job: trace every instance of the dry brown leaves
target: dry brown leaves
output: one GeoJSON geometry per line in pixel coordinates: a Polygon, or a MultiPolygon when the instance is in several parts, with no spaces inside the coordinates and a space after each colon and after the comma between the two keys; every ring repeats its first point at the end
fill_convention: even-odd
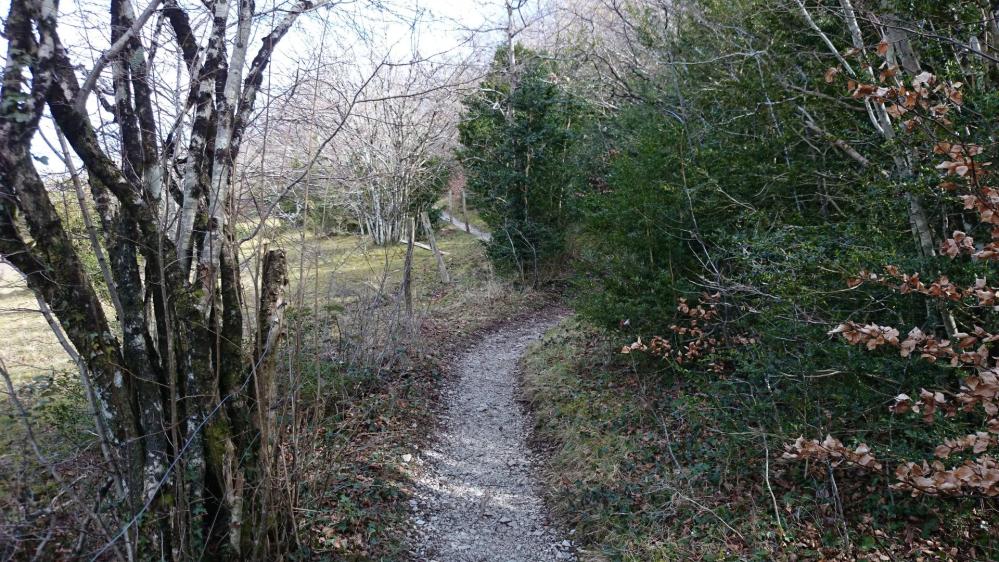
{"type": "MultiPolygon", "coordinates": [[[[654,336],[645,344],[640,337],[633,343],[623,347],[620,353],[645,352],[680,365],[692,363],[713,355],[722,347],[742,346],[757,343],[756,338],[740,334],[732,335],[715,335],[720,332],[719,309],[720,293],[710,294],[705,293],[700,296],[697,305],[691,305],[685,297],[678,299],[677,311],[681,314],[679,322],[671,325],[669,329],[671,336],[654,336]]],[[[727,366],[718,360],[708,364],[708,368],[715,372],[724,372],[727,366]]]]}
{"type": "Polygon", "coordinates": [[[867,445],[863,443],[859,444],[855,449],[848,448],[840,441],[828,434],[822,442],[814,439],[809,440],[800,435],[793,443],[784,445],[785,450],[781,458],[785,460],[805,460],[829,462],[832,466],[836,467],[845,463],[876,471],[882,471],[882,464],[875,459],[867,445]]]}
{"type": "Polygon", "coordinates": [[[999,464],[990,456],[984,455],[974,459],[970,459],[955,468],[948,469],[939,461],[916,463],[904,463],[898,466],[894,474],[899,482],[892,486],[897,489],[912,491],[912,496],[925,495],[959,495],[980,494],[991,497],[999,496],[999,464]]]}

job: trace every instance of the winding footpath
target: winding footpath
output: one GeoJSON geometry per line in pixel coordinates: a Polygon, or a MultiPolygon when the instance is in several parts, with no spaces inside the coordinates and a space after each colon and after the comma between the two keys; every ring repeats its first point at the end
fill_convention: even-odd
{"type": "Polygon", "coordinates": [[[446,211],[442,210],[441,213],[441,217],[459,229],[467,232],[481,241],[488,242],[491,240],[491,234],[478,228],[475,226],[464,222],[446,211]]]}
{"type": "Polygon", "coordinates": [[[573,544],[568,537],[548,521],[534,471],[537,460],[528,447],[529,422],[516,398],[518,361],[528,346],[558,321],[557,317],[550,315],[506,327],[487,336],[458,359],[454,378],[446,389],[442,428],[431,446],[416,459],[415,499],[411,500],[413,557],[419,561],[453,562],[575,560],[573,544]]]}

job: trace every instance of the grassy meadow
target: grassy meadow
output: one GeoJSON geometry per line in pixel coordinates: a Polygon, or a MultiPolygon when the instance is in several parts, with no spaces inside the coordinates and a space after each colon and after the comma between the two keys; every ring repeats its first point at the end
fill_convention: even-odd
{"type": "MultiPolygon", "coordinates": [[[[294,303],[301,288],[303,305],[310,305],[315,298],[348,301],[377,290],[389,298],[395,298],[400,286],[406,251],[404,243],[379,248],[360,236],[346,235],[318,238],[313,233],[287,229],[269,239],[269,246],[283,248],[287,251],[290,280],[289,300],[294,303]]],[[[75,368],[67,353],[62,348],[40,311],[36,300],[17,271],[7,264],[0,265],[0,355],[17,383],[40,376],[48,376],[75,368]]],[[[449,272],[457,284],[465,284],[488,277],[480,242],[447,224],[445,230],[437,234],[449,272]]],[[[413,270],[414,304],[418,309],[440,299],[440,279],[433,252],[418,247],[414,249],[413,270]]],[[[256,302],[253,275],[257,247],[243,246],[244,287],[248,303],[256,302]]],[[[108,315],[113,318],[113,310],[108,306],[108,315]]]]}

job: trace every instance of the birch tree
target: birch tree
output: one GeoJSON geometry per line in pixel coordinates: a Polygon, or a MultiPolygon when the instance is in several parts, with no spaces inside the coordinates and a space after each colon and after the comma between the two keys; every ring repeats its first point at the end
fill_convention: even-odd
{"type": "Polygon", "coordinates": [[[449,151],[454,141],[454,128],[457,118],[456,102],[453,89],[449,86],[442,89],[434,88],[432,84],[452,84],[449,76],[439,76],[440,69],[428,69],[417,66],[384,75],[369,95],[385,99],[377,103],[366,105],[351,122],[344,137],[343,156],[339,163],[344,177],[342,195],[345,205],[355,213],[362,230],[379,245],[395,243],[402,237],[407,218],[430,206],[443,187],[449,151]]]}
{"type": "Polygon", "coordinates": [[[161,0],[137,8],[128,0],[111,0],[105,10],[110,26],[110,46],[93,65],[73,60],[60,31],[58,5],[51,0],[12,0],[6,22],[7,53],[0,96],[0,256],[24,274],[29,288],[47,304],[90,374],[101,434],[120,493],[107,508],[117,515],[115,536],[91,555],[98,559],[124,543],[129,557],[257,559],[278,556],[289,532],[282,505],[267,490],[275,452],[266,427],[273,389],[274,352],[282,335],[283,293],[287,278],[284,253],[274,249],[263,255],[257,319],[245,319],[233,222],[233,167],[275,49],[301,15],[322,3],[309,0],[274,7],[273,18],[263,18],[254,0],[210,0],[202,7],[161,0]],[[49,196],[30,151],[46,109],[66,139],[88,182],[120,307],[119,328],[110,320],[49,196]],[[164,65],[179,66],[184,77],[179,107],[172,114],[157,106],[158,71],[164,65]],[[94,123],[101,110],[111,114],[112,124],[94,123]],[[176,55],[177,61],[161,61],[155,57],[176,55]]]}

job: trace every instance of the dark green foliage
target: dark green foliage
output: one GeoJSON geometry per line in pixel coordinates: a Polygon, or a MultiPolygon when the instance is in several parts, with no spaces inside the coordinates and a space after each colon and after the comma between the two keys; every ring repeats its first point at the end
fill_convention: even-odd
{"type": "Polygon", "coordinates": [[[515,87],[512,92],[508,74],[501,68],[506,56],[502,49],[497,52],[492,75],[482,84],[478,93],[464,100],[466,113],[459,127],[462,145],[459,156],[465,171],[471,203],[494,232],[488,253],[498,264],[516,270],[522,278],[537,280],[545,263],[560,256],[564,250],[566,229],[572,220],[571,185],[574,178],[568,151],[578,134],[581,119],[585,109],[584,103],[559,85],[557,66],[542,55],[517,47],[517,54],[522,70],[517,73],[515,87]]]}
{"type": "Polygon", "coordinates": [[[650,327],[672,312],[677,295],[683,290],[685,273],[696,265],[689,245],[692,241],[687,194],[681,173],[683,132],[671,118],[658,113],[652,107],[636,107],[625,112],[607,126],[614,128],[617,138],[607,143],[613,145],[604,154],[606,174],[599,179],[598,185],[579,200],[580,215],[585,217],[579,243],[579,268],[582,299],[579,304],[591,317],[603,323],[612,324],[627,319],[635,326],[650,327]]]}
{"type": "MultiPolygon", "coordinates": [[[[887,467],[884,475],[845,473],[838,481],[845,525],[869,534],[866,518],[895,532],[922,527],[967,549],[960,556],[995,556],[996,544],[968,521],[989,511],[971,499],[913,499],[886,490],[897,462],[933,458],[933,449],[944,437],[980,430],[973,416],[956,416],[932,425],[887,410],[895,395],[918,393],[920,388],[956,390],[962,371],[899,356],[896,350],[869,353],[834,340],[826,333],[841,321],[874,322],[907,332],[914,327],[945,337],[938,304],[918,294],[903,295],[872,283],[850,289],[848,279],[891,264],[928,282],[943,274],[964,287],[983,277],[995,284],[994,265],[926,254],[914,237],[908,196],[925,207],[935,246],[958,229],[987,242],[990,228],[963,210],[955,194],[941,190],[936,142],[961,140],[986,147],[981,161],[999,161],[994,144],[997,117],[996,68],[946,40],[914,39],[921,67],[943,81],[962,82],[963,106],[949,115],[949,127],[922,122],[910,130],[900,125],[913,115],[894,118],[895,138],[877,132],[862,101],[851,96],[845,70],[826,81],[827,70],[840,64],[819,35],[805,22],[797,2],[732,1],[698,3],[698,16],[676,22],[676,35],[665,35],[655,12],[629,12],[642,46],[656,55],[630,85],[631,99],[610,109],[593,104],[573,118],[573,134],[559,137],[561,151],[539,153],[561,172],[546,179],[572,188],[558,209],[570,222],[553,222],[573,258],[576,308],[588,322],[607,329],[615,345],[670,334],[678,298],[720,292],[722,334],[751,334],[755,344],[720,350],[714,358],[729,366],[722,374],[706,370],[703,364],[676,365],[651,357],[628,359],[661,401],[660,408],[684,419],[674,451],[695,483],[725,492],[733,479],[757,486],[766,460],[773,468],[785,442],[833,434],[849,446],[867,442],[887,467]]],[[[943,38],[981,34],[984,2],[855,2],[867,53],[846,55],[858,73],[869,63],[876,74],[888,67],[876,50],[883,29],[872,23],[872,14],[892,15],[943,38]]],[[[842,532],[829,528],[834,502],[828,473],[785,467],[777,498],[795,513],[784,525],[823,531],[823,547],[846,549],[842,532]]],[[[466,122],[462,141],[490,157],[477,164],[478,188],[522,185],[501,172],[520,139],[533,137],[507,124],[498,109],[491,118],[466,122]],[[485,152],[482,147],[503,147],[511,152],[485,152]]],[[[567,508],[594,529],[634,507],[633,491],[579,480],[567,508]]],[[[839,1],[804,3],[820,29],[843,53],[853,42],[839,1]]],[[[996,313],[955,304],[959,325],[999,329],[996,313]]],[[[584,387],[631,375],[576,365],[584,387]]],[[[484,217],[496,228],[509,220],[511,208],[486,201],[484,217]]],[[[579,425],[612,423],[602,411],[579,425]]],[[[630,419],[626,427],[656,428],[648,420],[630,419]]],[[[478,99],[469,102],[470,116],[486,113],[478,99]]],[[[577,412],[564,408],[552,416],[560,420],[577,412]]],[[[503,108],[502,83],[492,100],[503,108]]],[[[994,513],[981,528],[996,528],[994,513]]],[[[915,78],[900,70],[902,84],[915,78]]],[[[571,79],[562,88],[574,92],[571,79]]]]}

